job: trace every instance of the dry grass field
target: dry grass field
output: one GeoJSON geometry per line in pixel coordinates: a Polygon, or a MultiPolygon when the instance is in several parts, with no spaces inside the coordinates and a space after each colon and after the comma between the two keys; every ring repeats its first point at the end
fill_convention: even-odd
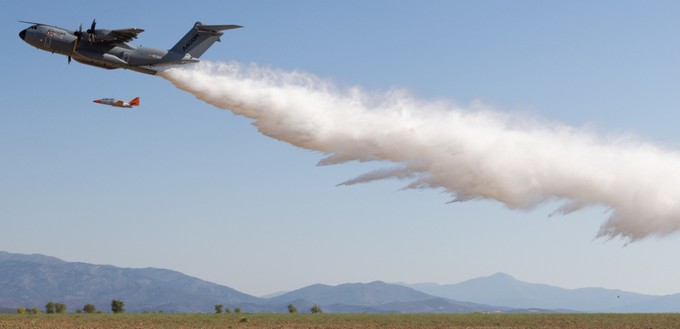
{"type": "Polygon", "coordinates": [[[120,328],[134,328],[143,329],[162,328],[166,329],[179,328],[270,328],[277,329],[298,328],[313,329],[317,328],[332,329],[376,328],[399,329],[440,328],[533,328],[624,329],[680,328],[680,314],[79,314],[43,315],[0,315],[0,329],[20,329],[61,328],[65,329],[120,328]]]}

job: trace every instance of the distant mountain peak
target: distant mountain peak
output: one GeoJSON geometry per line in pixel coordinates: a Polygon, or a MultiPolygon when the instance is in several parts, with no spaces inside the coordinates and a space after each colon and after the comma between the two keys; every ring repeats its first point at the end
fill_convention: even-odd
{"type": "Polygon", "coordinates": [[[369,283],[346,283],[335,286],[316,284],[305,287],[273,298],[273,301],[279,302],[298,299],[311,300],[322,305],[339,304],[350,304],[366,306],[370,306],[393,302],[410,302],[426,300],[435,297],[408,287],[386,283],[382,281],[374,281],[369,283]]]}
{"type": "Polygon", "coordinates": [[[500,280],[517,281],[517,279],[510,275],[506,273],[501,272],[497,272],[485,278],[491,279],[500,280]]]}
{"type": "Polygon", "coordinates": [[[63,264],[67,262],[55,257],[38,254],[25,254],[11,253],[4,251],[0,251],[0,262],[13,261],[17,261],[51,265],[63,264]]]}

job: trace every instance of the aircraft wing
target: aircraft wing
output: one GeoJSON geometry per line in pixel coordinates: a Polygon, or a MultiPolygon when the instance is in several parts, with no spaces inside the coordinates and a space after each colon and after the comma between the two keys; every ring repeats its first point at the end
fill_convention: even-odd
{"type": "Polygon", "coordinates": [[[94,42],[100,42],[112,44],[125,43],[130,41],[136,38],[140,33],[144,31],[143,29],[133,28],[127,28],[129,29],[106,30],[96,30],[94,34],[94,42]]]}

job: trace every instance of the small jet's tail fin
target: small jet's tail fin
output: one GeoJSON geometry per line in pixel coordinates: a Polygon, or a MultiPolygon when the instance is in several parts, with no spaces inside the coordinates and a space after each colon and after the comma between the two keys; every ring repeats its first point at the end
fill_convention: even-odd
{"type": "Polygon", "coordinates": [[[128,103],[132,106],[139,106],[140,104],[140,99],[141,98],[137,97],[135,98],[128,103]]]}
{"type": "Polygon", "coordinates": [[[243,26],[235,25],[204,25],[200,22],[196,22],[194,26],[187,33],[181,40],[170,49],[170,51],[181,54],[188,54],[195,58],[199,58],[214,42],[219,41],[224,32],[221,31],[232,29],[240,28],[243,26]]]}

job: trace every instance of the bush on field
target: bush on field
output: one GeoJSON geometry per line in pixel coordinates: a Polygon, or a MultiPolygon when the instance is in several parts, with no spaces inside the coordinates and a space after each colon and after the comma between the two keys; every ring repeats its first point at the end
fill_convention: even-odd
{"type": "Polygon", "coordinates": [[[111,307],[113,313],[124,313],[124,302],[119,300],[114,300],[116,299],[112,300],[111,307]]]}
{"type": "Polygon", "coordinates": [[[61,303],[55,303],[54,306],[55,312],[58,314],[64,314],[66,311],[67,307],[65,304],[61,303]]]}
{"type": "Polygon", "coordinates": [[[291,313],[297,313],[297,309],[293,304],[289,304],[288,307],[288,312],[291,313]]]}
{"type": "Polygon", "coordinates": [[[317,305],[315,305],[317,304],[313,305],[311,309],[310,308],[311,313],[322,313],[322,309],[317,305]]]}
{"type": "Polygon", "coordinates": [[[91,304],[87,304],[83,306],[83,312],[86,313],[90,314],[95,313],[97,312],[96,307],[95,305],[91,304]]]}

